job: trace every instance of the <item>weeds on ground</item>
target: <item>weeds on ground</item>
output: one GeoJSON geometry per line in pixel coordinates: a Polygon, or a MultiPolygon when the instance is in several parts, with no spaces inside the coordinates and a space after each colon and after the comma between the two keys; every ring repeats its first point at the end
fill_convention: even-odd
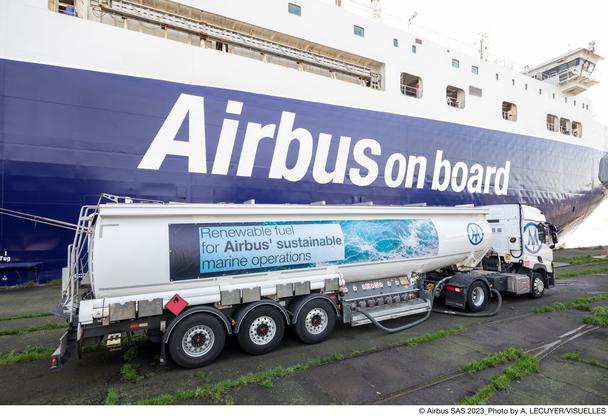
{"type": "Polygon", "coordinates": [[[47,312],[36,312],[38,313],[33,313],[20,315],[6,316],[0,316],[0,321],[7,321],[25,319],[35,318],[42,317],[50,316],[51,314],[47,312]]]}
{"type": "Polygon", "coordinates": [[[571,301],[565,302],[559,302],[553,303],[538,307],[533,308],[532,311],[535,313],[547,313],[559,311],[563,311],[571,309],[575,309],[587,311],[591,310],[590,304],[596,302],[604,300],[608,300],[608,292],[604,292],[599,294],[595,295],[578,298],[571,301]]]}
{"type": "Polygon", "coordinates": [[[608,258],[596,258],[590,255],[584,256],[562,257],[555,258],[553,262],[559,262],[568,263],[571,265],[576,265],[596,263],[600,263],[608,261],[608,258]]]}
{"type": "Polygon", "coordinates": [[[109,388],[106,396],[103,403],[105,405],[114,405],[118,404],[118,395],[115,389],[111,388],[109,388]]]}
{"type": "Polygon", "coordinates": [[[584,318],[583,321],[584,323],[593,325],[601,327],[608,327],[608,307],[600,305],[593,308],[591,310],[592,315],[584,318]]]}
{"type": "Polygon", "coordinates": [[[565,353],[560,357],[567,360],[576,361],[597,367],[605,369],[608,369],[608,365],[600,362],[596,360],[587,360],[582,358],[579,353],[573,352],[567,352],[569,353],[565,353]]]}
{"type": "Polygon", "coordinates": [[[481,369],[500,364],[501,359],[507,361],[515,361],[512,365],[506,368],[501,374],[491,377],[487,385],[479,389],[476,393],[461,400],[458,404],[467,405],[484,405],[493,396],[499,391],[504,391],[509,389],[513,381],[518,380],[534,372],[537,372],[540,364],[538,358],[514,348],[510,348],[498,353],[492,354],[484,359],[469,364],[469,370],[465,367],[466,372],[470,370],[474,372],[481,371],[481,369]]]}
{"type": "Polygon", "coordinates": [[[577,271],[561,273],[556,273],[556,279],[568,278],[571,277],[587,275],[592,275],[597,274],[604,273],[608,272],[608,265],[600,267],[588,268],[577,271]]]}
{"type": "Polygon", "coordinates": [[[493,367],[518,360],[523,356],[523,352],[515,347],[510,347],[505,350],[498,352],[489,354],[485,358],[467,363],[464,367],[464,370],[470,374],[476,373],[488,368],[493,367]]]}
{"type": "Polygon", "coordinates": [[[4,366],[13,364],[29,362],[44,359],[49,359],[51,355],[54,351],[54,348],[48,347],[35,346],[33,347],[28,347],[24,350],[19,352],[12,351],[0,354],[0,366],[4,366]]]}
{"type": "Polygon", "coordinates": [[[64,323],[55,323],[53,322],[45,324],[32,326],[24,328],[17,328],[2,330],[0,330],[0,336],[15,335],[22,335],[33,332],[43,331],[57,329],[64,329],[68,326],[64,323]]]}
{"type": "Polygon", "coordinates": [[[137,369],[141,366],[134,362],[138,357],[139,349],[137,344],[130,346],[124,354],[123,358],[125,362],[121,367],[120,372],[121,377],[121,381],[126,382],[131,382],[135,383],[144,379],[143,375],[138,374],[137,369]]]}

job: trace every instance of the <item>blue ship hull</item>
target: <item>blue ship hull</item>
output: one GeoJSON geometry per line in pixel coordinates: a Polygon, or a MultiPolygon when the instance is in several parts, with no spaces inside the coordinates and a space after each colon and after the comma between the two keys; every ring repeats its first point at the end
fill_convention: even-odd
{"type": "MultiPolygon", "coordinates": [[[[96,203],[101,193],[171,201],[200,202],[240,202],[253,198],[259,203],[307,203],[324,199],[329,204],[347,204],[372,201],[376,204],[405,204],[425,202],[429,205],[523,203],[537,207],[558,227],[563,227],[588,214],[603,198],[604,187],[597,176],[604,152],[579,145],[439,121],[236,91],[0,59],[0,147],[2,178],[0,185],[1,207],[75,223],[81,205],[96,203]],[[383,167],[392,152],[426,157],[429,164],[422,187],[388,187],[382,177],[384,173],[381,167],[377,180],[367,186],[357,186],[347,177],[344,183],[321,184],[314,180],[310,168],[301,180],[269,179],[269,170],[273,155],[273,140],[260,141],[251,177],[237,176],[236,172],[247,122],[278,125],[282,111],[296,113],[295,127],[304,127],[316,138],[322,133],[359,139],[373,137],[382,147],[382,154],[373,157],[383,167]],[[244,103],[228,174],[189,173],[188,157],[168,155],[158,170],[138,169],[140,162],[181,94],[204,97],[206,158],[210,173],[228,99],[244,103]],[[438,149],[451,161],[504,167],[507,159],[510,163],[508,190],[503,196],[493,191],[476,193],[432,190],[433,167],[438,149]]],[[[74,239],[71,232],[0,215],[0,254],[10,257],[12,262],[27,262],[35,265],[35,279],[42,281],[59,277],[66,260],[66,247],[74,239]]],[[[24,279],[23,274],[7,272],[0,284],[15,284],[24,279]]],[[[333,141],[329,153],[328,171],[335,162],[337,147],[333,141]]],[[[294,149],[290,148],[286,165],[295,164],[294,149]]],[[[188,137],[186,120],[176,137],[188,137]]],[[[349,155],[349,167],[358,165],[349,155]]]]}

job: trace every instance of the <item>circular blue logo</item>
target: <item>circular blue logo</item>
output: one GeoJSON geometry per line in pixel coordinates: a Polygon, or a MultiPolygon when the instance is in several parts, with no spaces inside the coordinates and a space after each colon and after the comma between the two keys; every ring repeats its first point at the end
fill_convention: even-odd
{"type": "Polygon", "coordinates": [[[539,239],[538,232],[538,227],[536,223],[529,223],[524,226],[523,230],[523,234],[524,246],[525,250],[532,254],[539,252],[542,247],[542,243],[539,239]]]}
{"type": "Polygon", "coordinates": [[[482,227],[479,224],[475,223],[469,223],[467,227],[467,232],[468,238],[471,244],[473,245],[477,245],[481,243],[483,241],[484,235],[482,227]]]}

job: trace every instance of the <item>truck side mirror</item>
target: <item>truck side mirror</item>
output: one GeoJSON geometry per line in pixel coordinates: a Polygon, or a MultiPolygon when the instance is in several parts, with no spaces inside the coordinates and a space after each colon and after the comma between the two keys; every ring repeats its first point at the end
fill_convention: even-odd
{"type": "Polygon", "coordinates": [[[554,243],[552,249],[558,242],[558,238],[557,229],[553,224],[549,223],[548,224],[549,228],[551,237],[553,242],[554,243]]]}

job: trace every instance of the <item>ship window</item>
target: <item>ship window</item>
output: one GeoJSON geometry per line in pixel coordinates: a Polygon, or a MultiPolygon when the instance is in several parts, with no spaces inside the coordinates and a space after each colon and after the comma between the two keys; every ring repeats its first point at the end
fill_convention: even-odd
{"type": "Polygon", "coordinates": [[[525,87],[526,92],[528,89],[528,85],[526,82],[525,87]]]}
{"type": "Polygon", "coordinates": [[[393,41],[393,45],[394,47],[398,47],[399,42],[397,38],[394,38],[393,41]]]}
{"type": "Polygon", "coordinates": [[[515,79],[512,79],[512,86],[515,86],[515,79]]]}
{"type": "Polygon", "coordinates": [[[550,131],[556,132],[557,130],[557,125],[558,117],[554,115],[550,114],[547,114],[546,119],[547,129],[550,131]]]}
{"type": "Polygon", "coordinates": [[[582,125],[581,123],[576,121],[572,121],[572,135],[575,137],[582,137],[582,125]]]}
{"type": "Polygon", "coordinates": [[[568,101],[568,97],[564,97],[565,103],[569,102],[568,101]]]}
{"type": "Polygon", "coordinates": [[[517,108],[516,104],[504,101],[502,103],[502,118],[506,120],[513,121],[517,121],[517,108]]]}
{"type": "Polygon", "coordinates": [[[297,16],[301,16],[301,6],[298,5],[293,3],[288,3],[288,11],[289,13],[297,16]]]}
{"type": "Polygon", "coordinates": [[[457,68],[459,68],[459,60],[457,59],[452,59],[452,67],[457,68]]]}
{"type": "Polygon", "coordinates": [[[576,106],[576,100],[574,100],[573,103],[574,106],[576,106]]]}
{"type": "Polygon", "coordinates": [[[569,119],[564,118],[560,118],[560,132],[563,134],[570,135],[571,133],[571,123],[569,119]]]}
{"type": "Polygon", "coordinates": [[[555,93],[552,93],[552,98],[555,99],[556,95],[555,97],[555,93]]]}
{"type": "Polygon", "coordinates": [[[461,109],[465,107],[465,95],[464,90],[453,86],[446,86],[446,97],[448,106],[461,109]]]}
{"type": "Polygon", "coordinates": [[[422,89],[422,79],[416,75],[405,73],[401,73],[400,81],[400,85],[401,93],[404,95],[416,98],[421,98],[423,90],[422,89]]]}
{"type": "Polygon", "coordinates": [[[412,45],[411,50],[413,54],[414,52],[414,55],[417,51],[417,47],[416,45],[412,45]]]}
{"type": "Polygon", "coordinates": [[[422,40],[418,38],[416,38],[415,41],[416,44],[418,44],[422,45],[422,40]]]}
{"type": "Polygon", "coordinates": [[[499,75],[497,72],[495,75],[496,80],[498,81],[499,79],[499,75]]]}
{"type": "Polygon", "coordinates": [[[539,88],[539,95],[542,95],[542,90],[543,89],[539,88]]]}
{"type": "Polygon", "coordinates": [[[482,97],[482,89],[477,87],[471,86],[469,86],[469,94],[474,96],[481,97],[482,97]]]}
{"type": "Polygon", "coordinates": [[[477,66],[471,66],[471,72],[476,75],[479,73],[479,70],[477,66]]]}
{"type": "Polygon", "coordinates": [[[353,29],[353,33],[357,36],[364,37],[365,28],[364,30],[364,28],[360,26],[354,25],[353,29]]]}

